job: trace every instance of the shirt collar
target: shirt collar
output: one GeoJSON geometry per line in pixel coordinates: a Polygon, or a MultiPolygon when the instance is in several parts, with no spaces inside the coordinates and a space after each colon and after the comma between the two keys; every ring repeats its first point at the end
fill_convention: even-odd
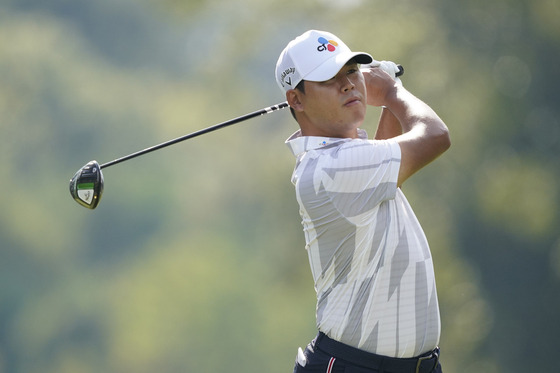
{"type": "MultiPolygon", "coordinates": [[[[301,136],[301,130],[298,130],[288,138],[285,142],[291,150],[294,155],[297,156],[307,151],[320,148],[335,143],[343,141],[349,141],[353,139],[349,138],[332,138],[328,137],[308,136],[301,136]]],[[[358,129],[358,137],[361,139],[367,139],[367,135],[366,130],[358,129]]]]}

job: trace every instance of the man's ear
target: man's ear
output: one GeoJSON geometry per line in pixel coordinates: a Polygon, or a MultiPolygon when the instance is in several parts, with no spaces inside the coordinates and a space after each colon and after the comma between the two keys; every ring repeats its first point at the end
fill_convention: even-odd
{"type": "Polygon", "coordinates": [[[301,100],[301,95],[304,94],[300,91],[296,89],[291,89],[286,92],[286,98],[290,107],[294,109],[295,111],[299,112],[303,111],[303,104],[301,100]]]}

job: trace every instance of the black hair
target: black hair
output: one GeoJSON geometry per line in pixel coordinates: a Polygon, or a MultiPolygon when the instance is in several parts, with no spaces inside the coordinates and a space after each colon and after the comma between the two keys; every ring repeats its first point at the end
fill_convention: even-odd
{"type": "MultiPolygon", "coordinates": [[[[304,80],[302,80],[297,84],[298,85],[294,88],[305,94],[305,89],[304,80]]],[[[294,109],[291,107],[290,106],[290,111],[294,119],[297,121],[297,120],[294,109]]]]}

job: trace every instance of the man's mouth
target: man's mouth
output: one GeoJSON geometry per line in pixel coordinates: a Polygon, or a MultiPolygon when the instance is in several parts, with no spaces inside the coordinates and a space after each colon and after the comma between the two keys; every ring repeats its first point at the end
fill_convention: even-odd
{"type": "Polygon", "coordinates": [[[345,101],[344,106],[351,106],[361,102],[361,99],[358,97],[352,97],[345,101]]]}

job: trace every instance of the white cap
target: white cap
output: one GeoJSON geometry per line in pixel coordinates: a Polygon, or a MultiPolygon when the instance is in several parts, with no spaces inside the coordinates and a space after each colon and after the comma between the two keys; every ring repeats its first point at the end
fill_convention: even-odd
{"type": "Polygon", "coordinates": [[[370,54],[359,52],[352,52],[344,42],[334,35],[328,32],[313,30],[309,30],[290,42],[282,52],[279,57],[276,67],[276,80],[281,90],[284,92],[295,88],[300,81],[305,80],[319,82],[328,80],[335,76],[346,63],[353,58],[356,58],[356,62],[362,64],[368,64],[374,61],[370,54]]]}

